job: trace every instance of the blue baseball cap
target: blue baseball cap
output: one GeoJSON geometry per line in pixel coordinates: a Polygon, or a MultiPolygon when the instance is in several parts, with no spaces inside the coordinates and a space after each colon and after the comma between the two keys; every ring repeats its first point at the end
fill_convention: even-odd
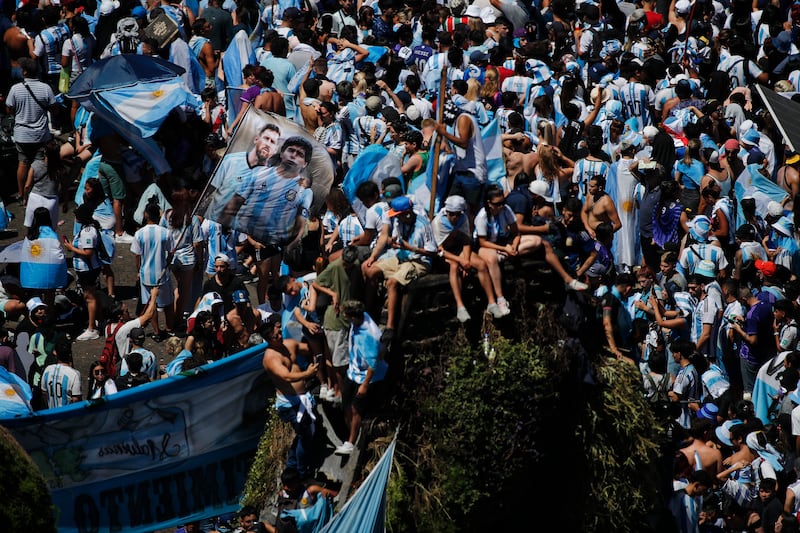
{"type": "Polygon", "coordinates": [[[233,291],[232,296],[232,300],[234,304],[246,303],[250,303],[250,299],[248,293],[244,290],[240,290],[233,291]]]}
{"type": "Polygon", "coordinates": [[[391,205],[390,203],[391,208],[388,213],[388,217],[393,217],[405,212],[411,210],[413,205],[410,198],[406,196],[402,196],[392,200],[391,205]]]}

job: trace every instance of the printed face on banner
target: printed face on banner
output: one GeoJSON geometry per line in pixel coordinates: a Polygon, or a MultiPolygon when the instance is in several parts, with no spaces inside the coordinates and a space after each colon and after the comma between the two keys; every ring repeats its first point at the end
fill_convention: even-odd
{"type": "Polygon", "coordinates": [[[326,149],[297,124],[282,117],[250,109],[238,128],[226,153],[212,176],[210,185],[198,207],[198,214],[245,234],[266,245],[284,247],[296,239],[308,218],[322,206],[333,181],[333,166],[326,149]]]}

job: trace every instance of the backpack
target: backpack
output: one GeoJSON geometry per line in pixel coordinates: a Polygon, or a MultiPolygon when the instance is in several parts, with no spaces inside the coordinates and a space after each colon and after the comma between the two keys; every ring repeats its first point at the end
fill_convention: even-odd
{"type": "Polygon", "coordinates": [[[13,157],[16,158],[16,146],[13,139],[13,135],[15,124],[15,116],[12,114],[4,114],[0,120],[0,160],[9,160],[13,157]]]}
{"type": "Polygon", "coordinates": [[[563,22],[553,21],[549,25],[554,37],[554,48],[553,57],[562,57],[567,54],[574,54],[575,38],[572,29],[568,24],[563,22]]]}
{"type": "Polygon", "coordinates": [[[119,322],[111,332],[112,325],[108,324],[105,329],[106,337],[104,346],[99,359],[100,362],[106,370],[108,377],[113,379],[118,376],[120,360],[121,359],[115,339],[117,333],[124,323],[119,322]]]}
{"type": "Polygon", "coordinates": [[[145,374],[141,373],[135,376],[129,373],[124,376],[115,377],[114,381],[118,391],[126,390],[139,385],[145,384],[150,382],[149,378],[145,374]]]}

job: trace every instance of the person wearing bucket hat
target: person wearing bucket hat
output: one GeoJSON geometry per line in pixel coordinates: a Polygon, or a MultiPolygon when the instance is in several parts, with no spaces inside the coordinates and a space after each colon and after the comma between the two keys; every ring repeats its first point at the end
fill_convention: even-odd
{"type": "Polygon", "coordinates": [[[782,236],[788,237],[792,237],[794,234],[794,223],[789,217],[785,216],[781,216],[778,220],[771,225],[776,231],[780,232],[782,236]]]}
{"type": "Polygon", "coordinates": [[[713,403],[704,403],[701,408],[697,412],[697,417],[703,419],[711,421],[715,428],[717,425],[717,419],[719,412],[719,408],[713,403]]]}
{"type": "Polygon", "coordinates": [[[696,273],[697,267],[705,260],[711,261],[715,267],[713,277],[727,269],[729,263],[722,248],[712,244],[707,240],[711,229],[711,222],[709,218],[703,215],[698,215],[688,222],[690,240],[688,240],[680,255],[677,267],[678,272],[685,276],[696,273]]]}
{"type": "Polygon", "coordinates": [[[743,424],[743,421],[739,419],[733,419],[725,421],[715,429],[715,433],[717,438],[719,442],[726,446],[731,447],[735,446],[731,440],[731,433],[730,431],[732,427],[743,424]]]}
{"type": "Polygon", "coordinates": [[[798,256],[800,253],[800,247],[795,237],[795,229],[793,221],[789,216],[782,216],[771,224],[771,231],[767,243],[768,252],[775,251],[773,261],[791,270],[797,266],[798,256]]]}

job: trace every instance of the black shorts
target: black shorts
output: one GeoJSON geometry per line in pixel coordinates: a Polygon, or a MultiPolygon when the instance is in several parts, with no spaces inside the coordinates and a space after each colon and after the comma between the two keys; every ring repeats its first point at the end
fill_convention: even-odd
{"type": "Polygon", "coordinates": [[[258,262],[270,259],[282,253],[282,248],[280,245],[270,244],[262,248],[255,248],[255,260],[258,262]]]}
{"type": "Polygon", "coordinates": [[[76,272],[78,280],[82,288],[92,287],[96,287],[97,283],[101,270],[100,268],[99,268],[88,271],[80,271],[76,272]]]}
{"type": "Polygon", "coordinates": [[[369,411],[379,404],[383,395],[384,387],[384,381],[372,382],[368,387],[367,394],[363,396],[358,396],[357,393],[360,385],[356,383],[348,378],[345,382],[342,394],[343,407],[347,408],[350,404],[362,417],[369,413],[369,411]]]}

